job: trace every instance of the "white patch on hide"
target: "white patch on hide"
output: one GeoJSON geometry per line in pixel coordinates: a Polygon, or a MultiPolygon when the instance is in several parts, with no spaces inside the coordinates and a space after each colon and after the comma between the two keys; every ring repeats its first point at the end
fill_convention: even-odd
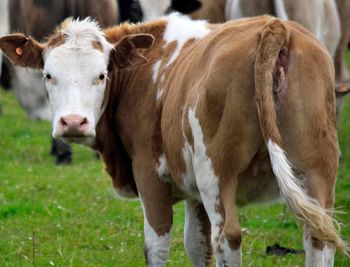
{"type": "Polygon", "coordinates": [[[176,41],[177,45],[167,64],[167,67],[175,61],[186,42],[192,39],[200,39],[206,36],[210,32],[207,26],[207,22],[199,20],[191,20],[189,17],[181,15],[177,13],[173,13],[163,19],[167,20],[167,24],[164,35],[165,46],[174,41],[176,41]]]}
{"type": "Polygon", "coordinates": [[[196,182],[200,193],[201,198],[206,210],[210,220],[211,224],[211,233],[212,231],[211,240],[214,249],[218,247],[218,238],[220,234],[220,226],[223,222],[223,219],[221,215],[217,210],[220,205],[220,201],[219,178],[215,174],[212,164],[211,159],[207,156],[206,152],[206,148],[204,144],[202,130],[198,120],[195,115],[195,110],[189,109],[188,113],[188,117],[190,125],[192,132],[194,144],[194,150],[192,155],[192,159],[196,182]]]}
{"type": "Polygon", "coordinates": [[[152,77],[153,83],[156,83],[158,77],[160,65],[161,65],[161,60],[158,60],[152,67],[152,77]]]}
{"type": "Polygon", "coordinates": [[[164,154],[161,154],[158,161],[159,161],[158,167],[157,168],[157,172],[159,176],[159,178],[163,181],[168,183],[172,183],[171,177],[169,169],[166,158],[164,154]]]}

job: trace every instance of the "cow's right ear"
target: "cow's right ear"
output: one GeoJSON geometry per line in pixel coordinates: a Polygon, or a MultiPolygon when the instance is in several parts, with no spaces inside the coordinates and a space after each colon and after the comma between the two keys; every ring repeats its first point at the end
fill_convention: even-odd
{"type": "Polygon", "coordinates": [[[145,50],[149,48],[153,45],[154,39],[153,35],[147,34],[133,34],[124,36],[115,46],[115,49],[111,52],[110,56],[110,60],[118,67],[122,69],[125,68],[133,68],[145,63],[148,61],[140,52],[141,50],[145,50]]]}
{"type": "Polygon", "coordinates": [[[43,52],[46,46],[41,44],[32,38],[31,37],[27,37],[24,35],[19,33],[15,34],[6,35],[0,38],[0,48],[7,57],[16,65],[23,67],[27,67],[37,69],[42,69],[44,64],[43,61],[43,52]]]}

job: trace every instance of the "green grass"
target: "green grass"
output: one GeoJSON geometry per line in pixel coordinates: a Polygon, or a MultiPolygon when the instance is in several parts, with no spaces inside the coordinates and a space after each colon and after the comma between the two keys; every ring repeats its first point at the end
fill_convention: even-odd
{"type": "MultiPolygon", "coordinates": [[[[103,162],[95,160],[91,151],[79,146],[74,146],[74,162],[72,166],[60,167],[54,166],[54,161],[49,155],[51,125],[46,122],[30,121],[19,107],[12,93],[2,92],[3,114],[0,118],[0,266],[144,266],[143,245],[143,215],[138,201],[123,201],[116,198],[112,190],[111,181],[103,169],[103,162]]],[[[239,210],[241,226],[247,229],[243,242],[243,266],[304,266],[304,255],[291,255],[282,257],[265,255],[265,247],[277,243],[284,246],[302,249],[302,231],[289,211],[285,211],[284,205],[277,203],[269,205],[252,205],[239,210]]],[[[346,212],[338,216],[344,224],[342,233],[346,239],[350,240],[349,216],[350,202],[350,139],[348,135],[350,131],[350,98],[342,113],[339,134],[343,157],[339,172],[336,193],[336,207],[346,212]]],[[[172,247],[168,266],[191,266],[183,246],[183,204],[178,204],[175,208],[175,212],[172,247]]],[[[350,260],[338,253],[336,259],[336,266],[350,266],[350,260]]]]}

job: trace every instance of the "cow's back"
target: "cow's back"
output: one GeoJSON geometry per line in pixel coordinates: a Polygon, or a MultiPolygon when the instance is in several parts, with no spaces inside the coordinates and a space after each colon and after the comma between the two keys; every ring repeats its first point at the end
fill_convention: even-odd
{"type": "MultiPolygon", "coordinates": [[[[165,91],[162,115],[162,136],[170,167],[178,183],[182,180],[181,174],[186,172],[186,165],[182,158],[186,141],[193,147],[193,138],[188,115],[189,110],[194,110],[203,132],[203,141],[219,177],[238,169],[241,178],[240,203],[265,198],[264,191],[268,186],[273,199],[278,192],[276,185],[271,181],[273,175],[265,173],[270,170],[258,168],[258,172],[253,175],[254,170],[262,161],[266,161],[266,151],[257,160],[250,155],[256,155],[264,146],[255,99],[254,65],[261,32],[270,17],[266,16],[253,19],[244,19],[227,23],[222,26],[213,26],[211,33],[196,43],[184,48],[169,75],[165,80],[165,91]],[[254,194],[249,196],[251,189],[246,187],[254,182],[259,190],[254,190],[254,194]],[[266,187],[259,187],[262,178],[266,187]],[[231,154],[236,151],[239,146],[239,153],[231,154]],[[231,161],[232,165],[226,163],[231,161]]],[[[333,71],[332,62],[325,48],[306,30],[296,23],[286,22],[286,27],[290,29],[289,50],[289,61],[287,75],[287,86],[276,98],[276,107],[283,144],[292,162],[302,169],[311,162],[305,158],[319,152],[320,143],[310,141],[310,135],[315,136],[320,128],[325,129],[329,147],[328,152],[337,154],[337,142],[335,136],[334,112],[333,71]],[[310,113],[317,118],[310,123],[310,113]],[[304,153],[306,157],[296,157],[300,153],[304,153]]]]}

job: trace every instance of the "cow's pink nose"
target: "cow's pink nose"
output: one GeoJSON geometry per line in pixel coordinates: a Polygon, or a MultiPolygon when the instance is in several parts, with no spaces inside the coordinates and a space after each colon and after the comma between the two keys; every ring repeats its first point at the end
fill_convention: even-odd
{"type": "Polygon", "coordinates": [[[62,135],[65,137],[83,137],[88,127],[88,121],[86,117],[83,117],[79,115],[71,114],[73,115],[68,115],[64,117],[62,117],[59,121],[59,125],[62,131],[62,135]]]}

